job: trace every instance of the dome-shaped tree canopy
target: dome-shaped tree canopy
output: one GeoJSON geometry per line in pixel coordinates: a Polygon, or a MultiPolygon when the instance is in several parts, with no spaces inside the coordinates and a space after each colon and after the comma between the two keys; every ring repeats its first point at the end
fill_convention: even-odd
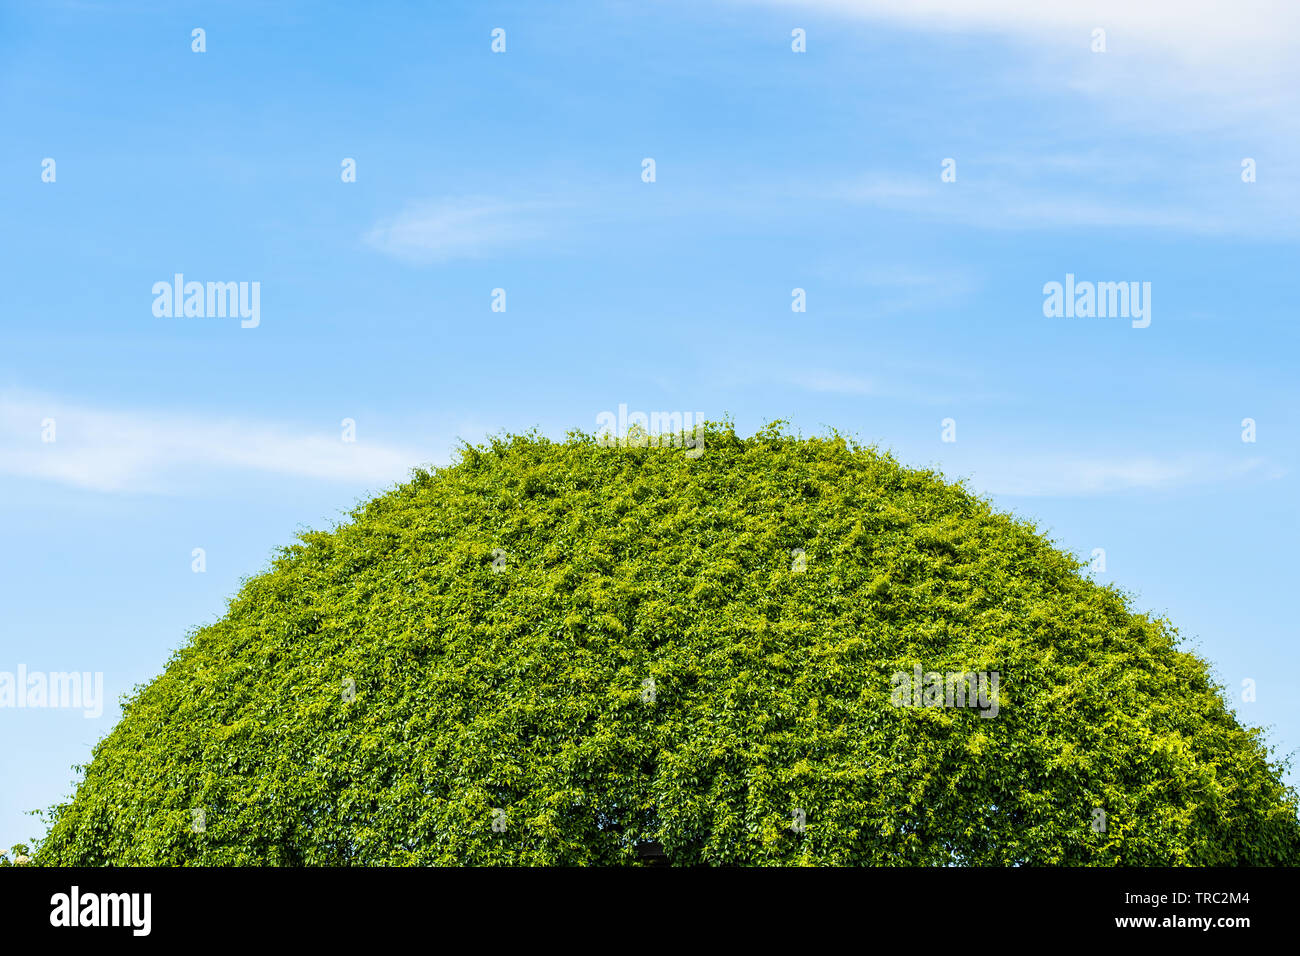
{"type": "Polygon", "coordinates": [[[658,842],[672,864],[1254,864],[1300,860],[1296,799],[1258,734],[1237,723],[1201,660],[1179,649],[1171,626],[1130,610],[1124,595],[1082,577],[1081,563],[964,489],[839,437],[796,439],[772,426],[748,440],[709,425],[702,448],[608,446],[577,432],[560,444],[529,434],[463,448],[456,465],[427,472],[354,510],[350,524],[303,537],[242,588],[222,620],[195,633],[154,682],[137,690],[115,729],[97,746],[74,798],[56,809],[35,861],[45,864],[607,864],[640,862],[639,847],[658,842]]]}

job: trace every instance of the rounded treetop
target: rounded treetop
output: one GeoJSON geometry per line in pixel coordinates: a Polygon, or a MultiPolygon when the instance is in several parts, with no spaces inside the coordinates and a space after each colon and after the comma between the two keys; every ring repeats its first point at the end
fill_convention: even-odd
{"type": "Polygon", "coordinates": [[[221,620],[196,632],[156,680],[136,691],[36,852],[37,864],[616,864],[662,858],[674,864],[1250,864],[1300,861],[1296,800],[1257,732],[1240,726],[1200,659],[1179,649],[1172,626],[1131,610],[1124,595],[1095,583],[1028,523],[1000,514],[963,488],[840,437],[796,439],[771,426],[748,440],[713,424],[685,446],[645,439],[610,444],[576,432],[561,444],[530,434],[464,447],[454,466],[427,471],[353,511],[351,522],[283,549],[267,572],[246,582],[221,620]]]}

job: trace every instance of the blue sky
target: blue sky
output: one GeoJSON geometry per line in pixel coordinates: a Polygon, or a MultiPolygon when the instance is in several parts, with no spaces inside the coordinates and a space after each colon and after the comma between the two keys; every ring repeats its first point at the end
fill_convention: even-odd
{"type": "Polygon", "coordinates": [[[968,483],[1082,556],[1105,549],[1104,579],[1132,592],[1136,607],[1169,617],[1235,696],[1234,707],[1284,753],[1300,748],[1300,721],[1288,681],[1300,668],[1292,603],[1297,481],[1297,233],[1300,229],[1300,12],[1285,2],[1014,3],[1009,0],[820,0],[804,3],[696,0],[692,2],[478,3],[9,3],[0,8],[0,206],[4,211],[0,368],[0,671],[103,671],[107,704],[97,720],[68,709],[0,709],[0,846],[38,834],[28,810],[57,802],[117,715],[116,697],[155,675],[192,629],[217,619],[240,584],[301,530],[327,526],[422,463],[445,463],[458,440],[535,427],[556,438],[618,409],[702,412],[748,433],[779,417],[808,434],[832,426],[968,483]],[[260,282],[260,325],[245,329],[236,318],[154,316],[152,286],[180,272],[191,280],[260,282]],[[1151,283],[1151,320],[1045,317],[1043,286],[1076,279],[1151,283]],[[205,549],[207,572],[192,572],[192,549],[205,549]],[[206,53],[192,52],[192,29],[205,29],[206,53]],[[806,290],[807,312],[791,311],[794,288],[806,290]],[[491,51],[493,28],[506,30],[505,53],[491,51]],[[793,29],[806,30],[806,53],[791,50],[793,29]],[[1256,441],[1242,442],[1242,419],[1255,419],[1256,441]],[[344,159],[356,160],[356,182],[341,181],[344,159]],[[342,441],[342,420],[356,421],[356,442],[342,441]],[[1255,160],[1256,182],[1242,182],[1243,159],[1255,160]],[[492,311],[493,289],[506,290],[506,311],[492,311]]]}

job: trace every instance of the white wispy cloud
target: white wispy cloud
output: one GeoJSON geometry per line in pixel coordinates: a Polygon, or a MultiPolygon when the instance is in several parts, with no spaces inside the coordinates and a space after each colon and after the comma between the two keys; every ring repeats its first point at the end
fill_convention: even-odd
{"type": "Polygon", "coordinates": [[[366,243],[384,253],[412,263],[424,264],[484,256],[511,244],[542,238],[548,233],[543,213],[552,206],[541,202],[511,202],[498,199],[471,196],[449,198],[413,204],[398,214],[375,224],[364,236],[366,243]]]}
{"type": "Polygon", "coordinates": [[[1009,130],[997,156],[957,155],[958,183],[939,184],[937,155],[933,173],[875,168],[820,189],[824,198],[902,211],[932,219],[1005,229],[1092,227],[1138,228],[1215,235],[1294,237],[1299,231],[1300,191],[1285,174],[1280,159],[1300,149],[1300,4],[1292,0],[1089,0],[731,0],[806,13],[812,44],[827,18],[934,34],[984,35],[1001,44],[998,74],[970,77],[972,89],[996,88],[1010,99],[1031,90],[1037,133],[1009,130]],[[1152,157],[1139,150],[1099,151],[1100,134],[1159,142],[1152,157]],[[1259,181],[1244,187],[1238,163],[1247,156],[1260,161],[1259,181]],[[1092,32],[1105,30],[1106,53],[1091,53],[1092,32]],[[1069,155],[1045,155],[1044,143],[1070,143],[1069,155]]]}
{"type": "Polygon", "coordinates": [[[835,283],[861,287],[861,294],[855,306],[858,315],[865,319],[893,317],[908,313],[933,314],[939,310],[953,308],[966,299],[980,286],[982,279],[972,270],[965,268],[916,268],[903,261],[877,265],[871,262],[871,255],[850,247],[826,256],[810,267],[811,274],[835,283]]]}
{"type": "MultiPolygon", "coordinates": [[[[1139,135],[1159,130],[1185,133],[1238,132],[1260,148],[1294,146],[1300,133],[1300,6],[1292,0],[1005,0],[731,0],[735,2],[772,6],[850,21],[877,23],[936,34],[953,33],[984,35],[1019,48],[1020,54],[1004,66],[1017,87],[1042,91],[1070,91],[1107,104],[1112,118],[1139,135]],[[1105,31],[1105,54],[1092,53],[1093,30],[1105,31]]],[[[1060,117],[1072,129],[1077,129],[1077,116],[1060,117]]],[[[993,78],[984,74],[972,81],[985,87],[993,78]]]]}
{"type": "Polygon", "coordinates": [[[1300,42],[1300,7],[1291,0],[1108,0],[964,0],[758,0],[765,3],[855,17],[888,20],[925,29],[957,31],[987,31],[1064,44],[1089,38],[1091,29],[1103,28],[1114,41],[1109,50],[1132,50],[1147,56],[1159,53],[1208,70],[1277,83],[1276,68],[1289,62],[1300,42]]]}
{"type": "Polygon", "coordinates": [[[831,372],[813,372],[804,374],[796,374],[789,377],[788,382],[798,387],[813,391],[846,395],[881,395],[886,392],[879,382],[861,376],[840,374],[831,372]]]}
{"type": "Polygon", "coordinates": [[[1182,197],[1161,202],[1140,201],[1121,193],[1102,179],[1081,179],[1067,190],[1050,190],[1018,180],[1005,169],[949,184],[939,183],[937,171],[930,182],[913,173],[907,175],[877,171],[806,191],[813,198],[867,205],[940,221],[956,222],[994,230],[1115,227],[1169,230],[1198,234],[1291,235],[1300,230],[1291,211],[1300,207],[1297,191],[1288,185],[1252,185],[1247,193],[1238,181],[1236,168],[1224,168],[1212,174],[1184,170],[1176,187],[1182,197]]]}
{"type": "Polygon", "coordinates": [[[978,379],[963,372],[891,361],[882,364],[883,374],[866,374],[810,365],[786,369],[754,368],[732,370],[721,379],[731,386],[769,388],[775,384],[817,393],[847,397],[866,397],[899,401],[926,406],[949,405],[956,401],[966,402],[996,400],[999,396],[978,379]]]}
{"type": "Polygon", "coordinates": [[[1202,456],[1108,455],[1046,454],[1038,456],[1005,456],[964,470],[973,489],[984,494],[1039,497],[1087,497],[1133,491],[1167,491],[1177,488],[1223,483],[1249,477],[1273,480],[1285,473],[1259,457],[1236,461],[1202,456]]]}
{"type": "Polygon", "coordinates": [[[406,478],[411,467],[425,463],[432,457],[404,448],[367,441],[362,433],[356,442],[342,442],[342,429],[310,432],[272,423],[232,420],[220,421],[153,411],[104,410],[13,392],[0,394],[0,474],[43,480],[104,492],[176,493],[202,486],[216,474],[234,471],[381,486],[406,478]],[[42,442],[43,421],[53,419],[55,442],[42,442]]]}

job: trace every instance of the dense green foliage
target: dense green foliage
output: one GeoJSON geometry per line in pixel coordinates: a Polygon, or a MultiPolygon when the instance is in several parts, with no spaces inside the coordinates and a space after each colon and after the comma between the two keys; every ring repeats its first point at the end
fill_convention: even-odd
{"type": "Polygon", "coordinates": [[[26,844],[15,844],[8,853],[0,850],[0,867],[17,866],[27,865],[29,861],[29,851],[26,844]]]}
{"type": "Polygon", "coordinates": [[[1079,562],[964,489],[838,437],[798,440],[773,426],[748,440],[711,425],[699,458],[670,447],[605,447],[576,432],[563,444],[521,435],[463,449],[455,466],[428,472],[362,506],[336,531],[305,534],[240,591],[223,620],[197,631],[154,682],[136,691],[120,723],[96,748],[74,799],[57,809],[34,861],[45,864],[635,864],[638,844],[659,840],[674,864],[1251,864],[1300,860],[1296,802],[1257,732],[1239,726],[1201,660],[1178,649],[1171,626],[1131,611],[1124,596],[1084,578],[1079,562]],[[919,665],[928,670],[997,671],[1001,677],[997,717],[968,708],[893,707],[890,675],[919,665]]]}

